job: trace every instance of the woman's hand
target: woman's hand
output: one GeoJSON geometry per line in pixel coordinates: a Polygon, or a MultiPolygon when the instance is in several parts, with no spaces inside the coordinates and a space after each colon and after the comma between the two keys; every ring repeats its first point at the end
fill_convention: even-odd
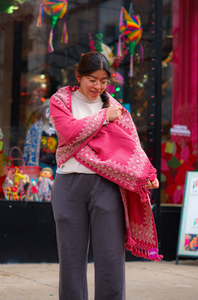
{"type": "Polygon", "coordinates": [[[117,120],[121,118],[122,111],[122,107],[116,106],[112,106],[108,108],[107,111],[106,120],[111,121],[117,120]]]}
{"type": "Polygon", "coordinates": [[[159,182],[157,178],[153,181],[154,182],[148,181],[147,185],[144,186],[148,189],[155,189],[159,188],[159,182]]]}

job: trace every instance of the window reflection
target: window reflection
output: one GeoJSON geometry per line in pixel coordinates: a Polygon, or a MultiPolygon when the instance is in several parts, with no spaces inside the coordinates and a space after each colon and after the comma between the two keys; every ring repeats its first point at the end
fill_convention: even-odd
{"type": "MultiPolygon", "coordinates": [[[[15,172],[20,173],[20,169],[23,163],[24,171],[29,177],[30,186],[27,187],[27,179],[20,179],[20,190],[19,199],[21,199],[25,184],[27,189],[27,197],[22,198],[26,201],[41,201],[35,195],[35,188],[39,178],[38,173],[41,168],[52,168],[54,178],[56,165],[51,165],[46,160],[46,156],[54,154],[57,143],[56,136],[52,132],[51,125],[47,124],[43,109],[51,95],[64,85],[77,85],[75,74],[77,64],[81,55],[91,50],[90,34],[95,45],[96,45],[100,36],[102,43],[110,49],[109,56],[109,61],[117,56],[120,10],[123,5],[129,12],[131,1],[92,1],[82,0],[69,2],[65,16],[68,34],[68,44],[61,42],[64,19],[58,19],[53,30],[53,44],[54,52],[49,52],[48,45],[51,27],[51,20],[44,10],[42,17],[42,27],[37,27],[39,11],[41,1],[16,1],[18,9],[14,9],[11,13],[7,11],[8,7],[0,6],[0,62],[2,67],[0,71],[0,93],[1,99],[0,126],[4,135],[3,140],[3,152],[7,157],[12,156],[19,159],[5,163],[4,174],[8,175],[9,167],[12,163],[20,167],[17,171],[14,167],[12,173],[7,176],[12,181],[15,172]],[[28,169],[24,167],[31,167],[32,175],[28,169]],[[23,156],[24,161],[20,160],[23,156]]],[[[112,65],[112,71],[116,80],[109,86],[109,91],[132,115],[140,137],[141,144],[152,161],[156,150],[153,148],[155,119],[154,111],[155,101],[155,10],[154,1],[144,0],[140,1],[136,0],[133,3],[133,14],[140,16],[143,29],[141,41],[142,49],[139,43],[135,48],[133,62],[133,77],[129,77],[130,56],[127,49],[123,44],[123,59],[117,59],[117,64],[112,65]],[[143,61],[141,61],[140,51],[144,52],[143,61]]],[[[167,124],[167,133],[170,128],[170,113],[167,124]]],[[[8,199],[13,199],[13,195],[8,192],[8,199]]],[[[166,67],[166,75],[169,79],[168,69],[166,67]]],[[[168,30],[167,35],[172,34],[168,30]]]]}
{"type": "Polygon", "coordinates": [[[184,188],[186,172],[191,171],[198,170],[198,124],[197,111],[198,107],[197,94],[197,87],[198,83],[197,78],[197,45],[197,28],[195,25],[198,19],[198,9],[197,5],[193,6],[189,2],[181,0],[163,0],[163,45],[162,72],[163,76],[162,91],[162,148],[161,171],[161,202],[169,204],[182,204],[183,200],[184,188]],[[196,28],[192,35],[190,32],[191,27],[196,28]]]}

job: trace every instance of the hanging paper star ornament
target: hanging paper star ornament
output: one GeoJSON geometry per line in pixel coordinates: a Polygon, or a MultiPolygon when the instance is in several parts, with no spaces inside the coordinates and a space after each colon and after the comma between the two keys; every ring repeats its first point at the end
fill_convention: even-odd
{"type": "MultiPolygon", "coordinates": [[[[121,45],[121,40],[123,40],[127,45],[129,50],[130,56],[130,67],[129,76],[133,76],[133,56],[135,49],[136,46],[139,42],[141,40],[143,29],[141,25],[141,21],[139,16],[137,15],[130,15],[123,6],[120,13],[120,18],[119,29],[121,33],[119,36],[118,47],[118,56],[122,56],[121,45]]],[[[142,46],[140,46],[141,50],[141,52],[143,51],[142,46]]]]}
{"type": "MultiPolygon", "coordinates": [[[[68,1],[64,0],[56,0],[50,1],[46,0],[42,0],[42,3],[40,4],[39,17],[38,15],[37,26],[40,27],[41,27],[41,21],[43,13],[43,10],[50,16],[51,20],[51,28],[49,38],[48,46],[48,50],[49,52],[53,52],[54,51],[53,44],[53,30],[58,20],[58,19],[62,19],[66,13],[67,9],[68,1]]],[[[63,32],[61,42],[66,44],[67,42],[68,44],[68,37],[66,23],[64,19],[63,32]]]]}

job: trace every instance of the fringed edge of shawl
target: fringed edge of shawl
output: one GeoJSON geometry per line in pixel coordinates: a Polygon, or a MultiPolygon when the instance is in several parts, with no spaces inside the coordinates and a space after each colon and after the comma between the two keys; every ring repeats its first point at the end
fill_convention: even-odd
{"type": "Polygon", "coordinates": [[[157,250],[157,254],[158,256],[154,258],[150,257],[149,252],[149,250],[154,250],[152,249],[146,249],[141,245],[135,242],[135,240],[133,240],[130,233],[130,229],[127,227],[126,226],[125,241],[125,245],[126,249],[132,253],[134,255],[138,257],[140,257],[154,261],[161,261],[159,260],[163,259],[163,255],[159,255],[158,253],[158,249],[156,247],[155,250],[157,250]]]}
{"type": "MultiPolygon", "coordinates": [[[[144,203],[149,200],[150,191],[144,186],[142,186],[138,188],[134,192],[138,193],[140,197],[140,201],[143,203],[144,203]]],[[[145,178],[145,186],[148,180],[153,181],[154,181],[157,176],[156,177],[156,172],[157,172],[155,168],[150,164],[149,169],[148,167],[148,171],[149,175],[145,178]]]]}

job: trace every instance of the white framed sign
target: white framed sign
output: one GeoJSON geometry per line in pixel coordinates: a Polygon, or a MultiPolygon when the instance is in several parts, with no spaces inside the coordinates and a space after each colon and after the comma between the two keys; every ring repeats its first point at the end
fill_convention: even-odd
{"type": "Polygon", "coordinates": [[[176,264],[179,256],[198,257],[198,171],[192,172],[187,172],[185,182],[185,189],[184,193],[182,210],[181,214],[179,234],[178,238],[177,251],[177,259],[176,264]]]}

